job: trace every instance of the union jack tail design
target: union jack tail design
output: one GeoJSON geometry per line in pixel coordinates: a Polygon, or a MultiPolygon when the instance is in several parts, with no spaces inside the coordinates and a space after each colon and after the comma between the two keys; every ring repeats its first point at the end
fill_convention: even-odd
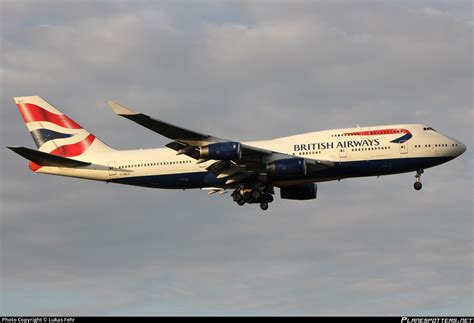
{"type": "MultiPolygon", "coordinates": [[[[25,97],[15,97],[14,99],[27,127],[40,151],[64,157],[75,157],[98,152],[111,151],[112,149],[78,124],[38,96],[29,96],[25,97]]],[[[41,166],[30,161],[30,167],[34,172],[41,166]]]]}

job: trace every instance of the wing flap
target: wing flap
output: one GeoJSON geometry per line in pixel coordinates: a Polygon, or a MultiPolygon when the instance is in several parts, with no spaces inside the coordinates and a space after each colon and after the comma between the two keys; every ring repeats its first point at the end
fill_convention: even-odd
{"type": "Polygon", "coordinates": [[[177,151],[177,155],[185,154],[186,155],[199,161],[200,157],[199,149],[193,146],[177,142],[178,141],[174,141],[167,144],[166,143],[166,147],[167,147],[176,151],[177,151]]]}
{"type": "Polygon", "coordinates": [[[218,161],[216,162],[215,162],[206,168],[209,172],[217,176],[219,174],[223,171],[227,169],[231,169],[234,168],[235,164],[233,162],[229,161],[218,161]]]}

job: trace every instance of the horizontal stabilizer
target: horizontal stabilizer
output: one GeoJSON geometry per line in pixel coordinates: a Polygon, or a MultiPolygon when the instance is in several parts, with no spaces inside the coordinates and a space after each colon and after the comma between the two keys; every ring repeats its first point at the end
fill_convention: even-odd
{"type": "Polygon", "coordinates": [[[90,165],[91,163],[76,160],[47,153],[32,149],[24,147],[6,147],[9,149],[20,155],[25,158],[37,164],[42,166],[65,167],[69,168],[82,167],[90,165]]]}

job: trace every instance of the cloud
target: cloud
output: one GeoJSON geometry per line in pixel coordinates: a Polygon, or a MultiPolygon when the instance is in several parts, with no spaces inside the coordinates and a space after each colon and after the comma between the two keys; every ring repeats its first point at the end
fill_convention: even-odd
{"type": "Polygon", "coordinates": [[[38,93],[115,148],[160,147],[169,141],[117,117],[104,108],[106,99],[115,99],[140,111],[183,126],[230,139],[251,140],[338,127],[405,122],[423,122],[467,144],[468,152],[456,160],[425,172],[423,192],[412,191],[413,174],[320,183],[318,200],[300,203],[276,199],[265,216],[255,207],[237,207],[228,197],[210,196],[198,191],[153,190],[31,174],[22,161],[5,149],[1,153],[1,314],[106,314],[110,315],[159,314],[324,314],[397,315],[404,313],[423,315],[472,313],[472,154],[468,154],[472,143],[472,17],[464,15],[471,3],[349,3],[311,2],[266,4],[262,2],[179,4],[140,2],[2,2],[2,51],[1,144],[32,146],[11,97],[38,93]]]}

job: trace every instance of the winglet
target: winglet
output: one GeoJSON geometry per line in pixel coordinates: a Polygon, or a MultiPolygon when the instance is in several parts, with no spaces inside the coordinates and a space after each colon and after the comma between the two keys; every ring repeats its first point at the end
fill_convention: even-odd
{"type": "Polygon", "coordinates": [[[107,104],[115,114],[120,115],[135,115],[139,113],[133,111],[122,105],[114,101],[110,100],[106,102],[107,104]]]}

